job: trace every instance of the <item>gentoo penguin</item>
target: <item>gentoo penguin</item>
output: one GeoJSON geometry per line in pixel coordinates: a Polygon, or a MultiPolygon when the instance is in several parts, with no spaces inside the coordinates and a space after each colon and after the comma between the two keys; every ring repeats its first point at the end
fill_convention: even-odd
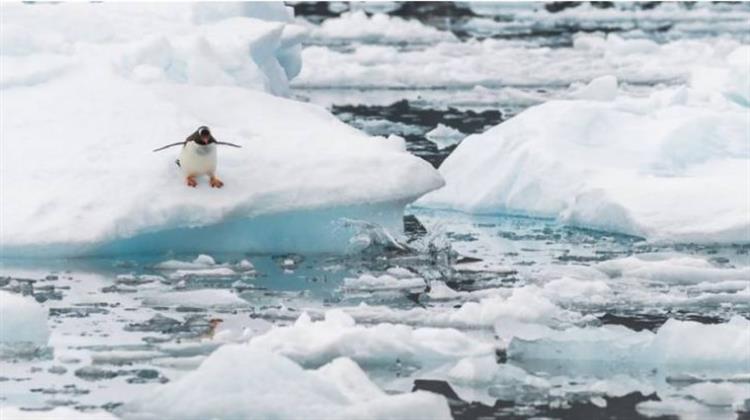
{"type": "Polygon", "coordinates": [[[174,143],[154,150],[159,151],[174,146],[182,144],[183,147],[176,164],[181,167],[186,178],[186,182],[189,187],[197,187],[197,177],[205,175],[209,176],[209,180],[211,187],[220,188],[225,184],[216,176],[217,158],[216,145],[228,145],[236,147],[242,147],[238,145],[226,142],[219,142],[213,137],[208,127],[202,125],[183,142],[174,143]]]}

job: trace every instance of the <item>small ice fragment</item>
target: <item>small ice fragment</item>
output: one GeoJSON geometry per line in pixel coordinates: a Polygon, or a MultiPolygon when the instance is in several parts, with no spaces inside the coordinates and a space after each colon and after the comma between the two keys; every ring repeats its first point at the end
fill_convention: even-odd
{"type": "Polygon", "coordinates": [[[457,144],[467,136],[464,133],[449,126],[439,123],[434,129],[426,133],[426,138],[437,146],[439,150],[441,150],[457,144]]]}
{"type": "Polygon", "coordinates": [[[573,93],[572,97],[579,99],[602,101],[611,101],[616,98],[618,89],[618,81],[616,77],[612,75],[606,75],[594,79],[585,86],[579,89],[573,93]]]}

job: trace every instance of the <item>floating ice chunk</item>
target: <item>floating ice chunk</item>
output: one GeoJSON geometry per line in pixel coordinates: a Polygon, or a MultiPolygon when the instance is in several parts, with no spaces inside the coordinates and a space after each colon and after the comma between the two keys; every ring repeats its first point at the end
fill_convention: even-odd
{"type": "Polygon", "coordinates": [[[345,278],[342,287],[346,290],[395,290],[402,289],[425,288],[426,284],[425,280],[419,277],[403,278],[397,278],[387,274],[376,277],[369,274],[364,274],[357,278],[345,278]]]}
{"type": "Polygon", "coordinates": [[[53,50],[74,63],[53,77],[37,77],[37,64],[28,66],[30,75],[13,75],[17,80],[36,79],[20,88],[2,87],[0,138],[4,138],[0,182],[4,200],[16,204],[3,210],[3,255],[100,255],[216,252],[236,250],[267,252],[345,252],[353,235],[351,229],[331,229],[331,224],[342,218],[359,219],[400,233],[404,206],[426,192],[442,186],[441,176],[425,161],[348,126],[321,107],[272,95],[288,93],[288,79],[298,71],[301,32],[289,27],[285,6],[217,5],[217,14],[208,18],[213,5],[202,6],[196,24],[191,4],[120,5],[92,4],[33,5],[15,4],[2,8],[2,59],[11,54],[43,59],[53,50]],[[217,138],[242,144],[242,149],[221,150],[219,170],[227,185],[221,190],[208,188],[204,180],[196,190],[187,188],[174,161],[178,148],[151,154],[153,148],[183,139],[201,123],[210,126],[217,138]],[[62,151],[45,144],[63,133],[77,133],[62,151]],[[57,107],[63,100],[71,106],[57,107]],[[35,156],[29,167],[27,156],[35,156]],[[44,28],[30,32],[27,27],[44,28]]]}
{"type": "Polygon", "coordinates": [[[599,263],[595,267],[611,277],[637,278],[673,284],[696,284],[706,282],[733,281],[746,281],[744,288],[748,287],[747,279],[750,279],[750,267],[735,268],[731,267],[725,268],[715,266],[705,259],[696,257],[667,254],[663,255],[657,254],[644,255],[615,259],[599,263]]]}
{"type": "Polygon", "coordinates": [[[741,383],[721,382],[719,383],[707,382],[690,385],[680,391],[707,405],[712,406],[733,406],[738,409],[741,408],[745,401],[750,399],[750,384],[746,383],[741,383]]]}
{"type": "Polygon", "coordinates": [[[726,58],[726,62],[724,66],[702,66],[691,69],[691,76],[690,85],[697,90],[709,95],[713,93],[720,93],[726,98],[735,103],[745,107],[750,107],[750,74],[748,74],[747,69],[750,64],[750,46],[740,46],[732,51],[726,58]]]}
{"type": "Polygon", "coordinates": [[[453,360],[464,357],[492,354],[494,350],[494,344],[475,339],[455,329],[427,328],[414,328],[404,325],[382,323],[371,326],[358,325],[351,316],[340,310],[328,310],[324,321],[312,322],[305,314],[293,325],[286,327],[276,327],[264,334],[254,337],[249,343],[250,347],[279,353],[305,365],[319,366],[340,356],[349,357],[361,364],[372,365],[392,364],[399,360],[404,363],[422,365],[453,360]]]}
{"type": "Polygon", "coordinates": [[[484,260],[480,261],[453,264],[453,268],[458,271],[481,272],[488,272],[500,274],[512,274],[516,272],[515,269],[499,261],[484,260]]]}
{"type": "Polygon", "coordinates": [[[501,296],[489,297],[476,302],[467,302],[454,312],[447,316],[453,322],[469,325],[481,325],[490,326],[502,320],[551,323],[556,322],[570,322],[579,318],[579,314],[562,309],[544,296],[543,292],[536,286],[523,286],[525,287],[514,288],[511,295],[506,298],[501,296]]]}
{"type": "Polygon", "coordinates": [[[12,345],[16,344],[27,343],[38,346],[42,346],[46,345],[49,338],[49,330],[47,324],[47,310],[45,309],[31,297],[26,297],[13,293],[0,290],[0,343],[6,345],[12,345]]]}
{"type": "Polygon", "coordinates": [[[18,407],[6,406],[0,406],[0,418],[7,420],[118,420],[118,417],[104,410],[92,411],[80,411],[65,407],[57,407],[48,411],[40,411],[36,410],[32,411],[24,410],[18,407]]]}
{"type": "Polygon", "coordinates": [[[316,371],[306,370],[283,356],[250,348],[245,345],[227,345],[218,349],[201,364],[199,368],[180,379],[160,387],[151,395],[125,405],[120,411],[128,418],[141,418],[147,416],[172,419],[241,418],[368,418],[381,419],[414,417],[414,413],[437,419],[451,419],[448,406],[443,396],[422,392],[393,396],[386,395],[373,384],[354,362],[343,360],[336,360],[316,371]]]}
{"type": "Polygon", "coordinates": [[[184,269],[178,270],[170,275],[170,279],[178,279],[186,277],[229,277],[238,274],[230,268],[226,267],[219,267],[217,268],[191,269],[184,269]]]}
{"type": "Polygon", "coordinates": [[[660,401],[647,401],[639,403],[636,407],[637,412],[649,417],[672,416],[687,420],[700,420],[710,418],[713,420],[732,420],[737,418],[737,414],[731,410],[724,412],[717,411],[715,407],[710,407],[690,399],[669,397],[671,398],[664,398],[660,401]]]}
{"type": "Polygon", "coordinates": [[[439,300],[443,300],[454,299],[462,295],[461,293],[447,286],[445,282],[439,281],[431,281],[430,284],[430,290],[428,294],[430,299],[439,300]]]}
{"type": "Polygon", "coordinates": [[[557,302],[563,302],[580,301],[588,303],[601,303],[605,302],[612,292],[611,288],[603,281],[599,280],[581,280],[569,277],[564,277],[546,283],[543,288],[546,297],[557,302]]]}
{"type": "Polygon", "coordinates": [[[738,292],[750,288],[750,280],[726,280],[728,281],[708,282],[701,282],[691,287],[690,290],[702,292],[738,292]]]}
{"type": "Polygon", "coordinates": [[[373,383],[354,361],[345,357],[340,357],[317,369],[314,373],[323,380],[332,379],[341,394],[347,397],[350,402],[354,403],[363,399],[369,400],[382,397],[386,395],[378,386],[373,383]]]}
{"type": "Polygon", "coordinates": [[[318,27],[312,31],[312,38],[321,40],[356,41],[371,43],[397,43],[401,42],[420,43],[429,43],[439,41],[453,41],[457,40],[451,32],[439,30],[431,26],[425,25],[416,20],[407,20],[397,17],[393,17],[378,12],[369,17],[364,10],[351,12],[343,13],[340,17],[327,19],[318,27]]]}
{"type": "Polygon", "coordinates": [[[587,387],[590,392],[599,393],[616,397],[621,397],[635,391],[640,392],[644,395],[649,395],[657,391],[651,383],[642,381],[625,374],[617,374],[609,378],[597,380],[587,387]]]}
{"type": "Polygon", "coordinates": [[[386,270],[388,274],[397,278],[409,278],[414,277],[415,273],[406,268],[398,266],[395,267],[391,267],[386,270]]]}
{"type": "Polygon", "coordinates": [[[249,260],[245,259],[242,259],[237,265],[237,267],[243,271],[245,271],[254,270],[254,266],[249,260]]]}
{"type": "Polygon", "coordinates": [[[201,254],[192,261],[192,262],[176,260],[173,259],[162,262],[156,265],[155,268],[159,269],[168,270],[191,269],[197,269],[208,268],[216,265],[216,263],[212,256],[201,254]]]}
{"type": "Polygon", "coordinates": [[[439,168],[448,183],[445,187],[420,199],[418,205],[440,208],[449,208],[478,213],[514,213],[555,218],[564,223],[639,236],[656,241],[710,243],[745,243],[750,236],[750,202],[745,199],[750,186],[750,151],[747,140],[750,125],[745,108],[726,102],[714,105],[697,99],[688,99],[688,105],[670,105],[656,108],[649,98],[618,98],[611,102],[583,101],[552,101],[530,108],[484,133],[467,137],[439,168]]]}
{"type": "Polygon", "coordinates": [[[148,306],[181,306],[211,308],[225,308],[246,307],[248,303],[235,294],[228,290],[220,289],[204,289],[200,290],[173,292],[166,292],[145,297],[143,303],[148,306]]]}
{"type": "Polygon", "coordinates": [[[747,344],[750,340],[750,320],[737,316],[726,323],[710,325],[689,321],[669,320],[655,333],[645,330],[636,332],[621,326],[606,325],[602,327],[575,327],[564,330],[554,330],[544,327],[537,328],[533,335],[524,337],[522,333],[512,339],[508,348],[509,357],[518,360],[566,360],[599,361],[606,360],[649,366],[671,364],[697,366],[747,366],[750,360],[747,344]]]}
{"type": "MultiPolygon", "coordinates": [[[[574,48],[550,48],[546,46],[532,46],[526,41],[488,38],[469,42],[441,42],[429,48],[405,49],[395,45],[355,45],[345,51],[319,46],[305,48],[302,53],[305,66],[292,84],[301,87],[405,87],[414,88],[437,87],[470,88],[479,85],[489,88],[527,87],[531,85],[565,86],[575,83],[586,83],[598,77],[612,75],[624,84],[648,84],[688,82],[693,68],[704,66],[711,67],[727,66],[726,57],[733,49],[741,46],[739,41],[712,38],[684,39],[658,44],[648,40],[626,39],[613,34],[608,35],[579,33],[574,39],[574,48]]],[[[541,98],[560,95],[553,92],[541,94],[527,93],[518,95],[518,90],[494,90],[483,101],[494,105],[506,101],[524,104],[538,103],[541,98]]],[[[537,27],[537,17],[533,16],[531,26],[537,27]]],[[[451,98],[463,94],[450,90],[451,98]]],[[[471,97],[476,100],[478,95],[472,91],[471,97]]]]}
{"type": "Polygon", "coordinates": [[[432,142],[441,150],[457,144],[467,136],[458,130],[440,123],[435,128],[425,134],[427,140],[432,142]]]}
{"type": "Polygon", "coordinates": [[[579,89],[572,94],[573,98],[600,101],[612,101],[617,97],[618,89],[618,82],[616,77],[611,75],[606,75],[594,79],[585,86],[579,89]]]}
{"type": "Polygon", "coordinates": [[[479,357],[466,358],[459,360],[456,364],[448,373],[450,380],[459,383],[487,383],[492,382],[496,374],[500,369],[497,361],[494,355],[488,355],[479,357]]]}

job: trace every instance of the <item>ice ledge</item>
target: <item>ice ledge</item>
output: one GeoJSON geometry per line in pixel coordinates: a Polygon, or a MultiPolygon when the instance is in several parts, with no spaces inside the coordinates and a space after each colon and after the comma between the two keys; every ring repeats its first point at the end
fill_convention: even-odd
{"type": "Polygon", "coordinates": [[[246,217],[229,218],[217,223],[194,227],[158,228],[129,237],[89,243],[60,243],[10,246],[4,245],[0,248],[0,258],[50,258],[91,256],[148,255],[170,253],[210,253],[233,252],[264,253],[339,254],[356,251],[362,246],[361,239],[355,242],[354,237],[369,233],[362,231],[362,226],[351,221],[362,221],[364,225],[385,229],[394,236],[403,233],[403,209],[411,200],[395,201],[370,204],[350,205],[304,210],[296,210],[246,217]]]}

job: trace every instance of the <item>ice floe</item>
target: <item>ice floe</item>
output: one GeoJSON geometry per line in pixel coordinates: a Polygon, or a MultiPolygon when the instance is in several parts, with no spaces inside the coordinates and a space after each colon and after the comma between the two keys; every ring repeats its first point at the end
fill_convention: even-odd
{"type": "Polygon", "coordinates": [[[304,365],[319,366],[341,356],[350,358],[363,365],[391,365],[398,362],[411,365],[422,366],[454,360],[469,356],[493,354],[495,346],[490,342],[477,340],[455,329],[439,328],[415,328],[405,325],[381,323],[372,326],[359,324],[348,314],[338,309],[326,311],[324,320],[313,322],[307,314],[302,314],[292,326],[274,328],[262,335],[252,338],[249,343],[250,347],[270,351],[281,354],[304,365]]]}
{"type": "Polygon", "coordinates": [[[715,287],[719,289],[727,288],[734,291],[744,281],[744,286],[740,290],[750,286],[750,267],[718,267],[706,259],[682,255],[658,254],[645,254],[637,256],[615,259],[599,263],[594,267],[613,278],[634,278],[671,284],[700,284],[703,289],[710,289],[706,283],[717,283],[715,287]],[[720,282],[726,282],[722,287],[720,282]]]}
{"type": "Polygon", "coordinates": [[[448,186],[423,198],[418,205],[450,208],[479,213],[515,213],[556,218],[565,223],[618,232],[663,242],[744,243],[750,239],[750,202],[746,199],[750,184],[750,152],[748,138],[750,127],[746,108],[725,98],[720,91],[703,92],[698,89],[679,88],[655,93],[647,98],[620,97],[611,102],[582,100],[550,101],[532,108],[484,133],[467,137],[439,168],[448,186]]]}
{"type": "MultiPolygon", "coordinates": [[[[691,80],[695,69],[725,66],[728,59],[738,64],[746,63],[744,56],[731,56],[732,52],[743,45],[738,41],[722,38],[693,40],[682,39],[660,44],[647,39],[625,38],[616,34],[579,33],[574,36],[572,47],[550,48],[512,39],[474,39],[463,42],[440,42],[426,49],[400,50],[397,46],[383,45],[356,45],[343,52],[321,46],[313,46],[303,49],[302,54],[305,65],[299,76],[292,82],[293,86],[309,88],[331,87],[426,88],[472,88],[477,85],[487,88],[512,87],[566,87],[575,82],[586,83],[603,76],[613,76],[622,84],[686,83],[691,80]]],[[[738,81],[746,80],[740,70],[736,75],[738,81]]],[[[611,92],[611,80],[606,89],[611,92]]]]}
{"type": "Polygon", "coordinates": [[[397,17],[393,17],[380,13],[376,13],[369,16],[362,10],[343,13],[340,17],[323,21],[320,26],[311,30],[311,40],[330,42],[349,42],[353,41],[388,44],[405,42],[414,43],[429,43],[441,41],[457,41],[456,37],[450,32],[442,31],[430,26],[425,25],[415,20],[407,20],[397,17]]]}
{"type": "Polygon", "coordinates": [[[290,20],[288,9],[280,3],[252,5],[119,5],[102,4],[8,5],[3,12],[3,69],[13,68],[13,83],[3,82],[2,132],[3,255],[67,255],[230,251],[346,251],[352,229],[331,229],[332,222],[344,218],[380,224],[396,233],[401,231],[403,205],[444,183],[431,165],[384,140],[370,137],[342,123],[321,107],[274,96],[288,94],[288,82],[299,69],[299,44],[304,34],[290,20]],[[227,185],[219,191],[202,182],[197,189],[188,189],[175,162],[175,149],[153,154],[152,148],[183,139],[201,124],[209,125],[217,138],[242,144],[242,149],[220,149],[219,174],[227,185]],[[16,60],[36,61],[39,66],[15,66],[16,60]],[[55,63],[66,63],[47,67],[49,55],[55,63]],[[36,68],[53,69],[41,75],[36,68]],[[28,32],[29,25],[44,29],[28,32]]]}
{"type": "Polygon", "coordinates": [[[57,407],[51,410],[24,410],[17,407],[7,406],[2,406],[0,409],[0,417],[9,420],[118,420],[118,417],[104,410],[87,411],[83,412],[66,407],[57,407]]]}
{"type": "Polygon", "coordinates": [[[231,291],[223,289],[200,289],[202,290],[179,291],[172,292],[156,293],[145,297],[143,301],[146,306],[180,306],[206,308],[224,308],[224,309],[247,306],[248,302],[244,300],[231,291]]]}
{"type": "Polygon", "coordinates": [[[403,278],[399,278],[386,274],[376,277],[369,274],[364,274],[357,278],[345,278],[343,283],[342,288],[346,290],[396,290],[400,289],[425,288],[426,284],[425,280],[419,277],[403,278]]]}
{"type": "Polygon", "coordinates": [[[355,363],[348,359],[337,359],[317,370],[306,370],[286,357],[242,345],[227,345],[220,348],[205,360],[198,368],[177,381],[160,387],[152,395],[130,403],[119,410],[125,419],[147,419],[264,418],[270,417],[282,419],[305,418],[368,418],[377,419],[412,418],[417,413],[426,418],[451,419],[447,403],[442,396],[424,392],[395,395],[388,395],[379,389],[355,363]]]}
{"type": "Polygon", "coordinates": [[[425,134],[426,138],[437,145],[438,149],[444,149],[459,143],[466,135],[455,129],[440,123],[433,129],[425,134]]]}
{"type": "Polygon", "coordinates": [[[47,324],[47,310],[38,303],[31,297],[26,297],[13,293],[0,290],[0,335],[0,343],[4,346],[11,346],[19,344],[28,344],[36,346],[46,346],[50,333],[47,324]]]}
{"type": "MultiPolygon", "coordinates": [[[[735,316],[725,323],[712,325],[689,321],[669,320],[654,333],[645,330],[637,332],[622,326],[584,327],[574,327],[563,330],[554,330],[540,325],[513,326],[512,338],[508,348],[508,357],[518,360],[552,360],[610,361],[651,366],[680,365],[695,368],[709,366],[725,366],[750,367],[750,353],[747,346],[750,341],[750,321],[740,316],[735,316]]],[[[500,334],[504,327],[500,322],[497,327],[500,334]]]]}

